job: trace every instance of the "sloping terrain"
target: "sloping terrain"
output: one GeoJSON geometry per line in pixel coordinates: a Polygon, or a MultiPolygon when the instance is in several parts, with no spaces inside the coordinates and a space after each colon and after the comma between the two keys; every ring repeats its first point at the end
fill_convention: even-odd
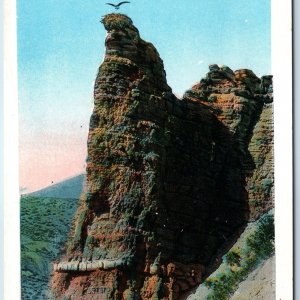
{"type": "Polygon", "coordinates": [[[274,213],[272,209],[255,222],[250,222],[238,240],[227,253],[223,256],[221,265],[199,286],[195,292],[187,297],[187,300],[251,300],[249,299],[271,300],[275,300],[275,274],[274,243],[274,213]]]}
{"type": "Polygon", "coordinates": [[[37,191],[29,194],[30,196],[37,197],[51,198],[70,199],[79,199],[82,192],[83,187],[84,183],[86,177],[85,174],[80,174],[80,175],[70,178],[58,183],[54,184],[53,185],[37,191]]]}
{"type": "Polygon", "coordinates": [[[250,299],[261,300],[275,300],[275,256],[273,256],[268,259],[264,261],[252,272],[248,276],[244,281],[240,283],[239,287],[230,299],[231,300],[246,300],[250,299]]]}
{"type": "Polygon", "coordinates": [[[67,239],[68,234],[73,216],[78,206],[78,199],[54,198],[48,198],[28,196],[21,196],[21,262],[22,294],[22,299],[26,300],[30,300],[34,299],[43,300],[47,299],[48,287],[49,278],[52,270],[52,263],[59,255],[67,239]]]}

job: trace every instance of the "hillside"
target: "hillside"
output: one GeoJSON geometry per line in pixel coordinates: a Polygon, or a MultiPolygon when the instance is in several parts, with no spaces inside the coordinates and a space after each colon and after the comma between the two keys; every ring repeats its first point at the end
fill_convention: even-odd
{"type": "Polygon", "coordinates": [[[78,206],[78,199],[36,197],[32,196],[22,196],[20,201],[21,217],[21,254],[22,300],[43,300],[47,299],[49,277],[52,271],[52,264],[53,260],[58,258],[63,248],[70,230],[71,221],[78,206]]]}
{"type": "Polygon", "coordinates": [[[275,299],[275,256],[272,256],[267,260],[263,262],[251,273],[249,275],[244,281],[240,283],[239,287],[234,294],[229,300],[246,300],[250,299],[263,300],[275,299]]]}
{"type": "Polygon", "coordinates": [[[42,189],[29,194],[28,193],[29,196],[38,197],[50,198],[71,199],[79,199],[83,188],[84,182],[86,177],[85,174],[81,174],[52,185],[48,187],[42,189]]]}
{"type": "Polygon", "coordinates": [[[261,217],[258,221],[249,223],[240,237],[227,253],[223,256],[221,265],[197,288],[195,292],[188,296],[186,300],[246,300],[253,299],[268,300],[275,299],[275,278],[274,235],[274,213],[272,209],[271,211],[261,217]]]}

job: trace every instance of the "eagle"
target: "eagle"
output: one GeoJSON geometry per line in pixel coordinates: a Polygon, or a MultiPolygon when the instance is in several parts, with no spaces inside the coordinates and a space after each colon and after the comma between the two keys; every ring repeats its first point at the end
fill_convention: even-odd
{"type": "Polygon", "coordinates": [[[124,1],[117,4],[107,3],[105,4],[110,5],[113,6],[117,11],[119,9],[121,5],[127,3],[131,3],[128,1],[124,1]]]}

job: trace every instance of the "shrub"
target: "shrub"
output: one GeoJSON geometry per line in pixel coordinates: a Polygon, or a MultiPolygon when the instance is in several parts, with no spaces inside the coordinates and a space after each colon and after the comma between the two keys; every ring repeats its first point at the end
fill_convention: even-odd
{"type": "Polygon", "coordinates": [[[237,252],[233,251],[229,251],[226,256],[225,258],[227,263],[232,266],[234,265],[238,265],[240,264],[240,260],[241,258],[239,254],[237,252]]]}
{"type": "Polygon", "coordinates": [[[246,240],[246,243],[250,250],[251,251],[255,253],[259,257],[263,259],[271,255],[274,251],[274,219],[272,215],[265,215],[259,222],[258,229],[255,233],[246,240]]]}
{"type": "Polygon", "coordinates": [[[211,291],[206,300],[224,300],[229,299],[231,294],[235,291],[241,281],[245,279],[252,270],[264,259],[266,259],[274,253],[274,219],[272,214],[266,214],[258,221],[256,230],[245,240],[245,244],[239,253],[234,250],[229,251],[223,260],[230,266],[238,265],[239,267],[234,271],[231,269],[218,274],[216,277],[209,277],[204,283],[211,291]]]}

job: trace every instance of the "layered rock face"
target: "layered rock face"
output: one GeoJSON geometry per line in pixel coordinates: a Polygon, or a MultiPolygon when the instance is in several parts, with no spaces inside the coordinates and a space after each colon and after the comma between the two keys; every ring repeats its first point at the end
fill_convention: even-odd
{"type": "MultiPolygon", "coordinates": [[[[270,209],[274,207],[274,179],[273,156],[273,102],[266,101],[264,105],[260,118],[253,131],[252,138],[249,145],[249,150],[252,156],[255,168],[251,174],[247,178],[247,186],[246,186],[248,193],[249,205],[251,212],[251,219],[255,220],[270,209]]],[[[272,93],[272,88],[271,86],[268,93],[272,93]]]]}
{"type": "MultiPolygon", "coordinates": [[[[233,73],[229,68],[213,70],[181,99],[175,97],[167,83],[163,63],[153,45],[142,40],[138,31],[126,15],[112,14],[104,17],[102,21],[108,33],[106,40],[106,55],[96,78],[94,94],[94,110],[91,118],[88,142],[87,175],[86,189],[81,198],[81,205],[76,215],[65,256],[54,265],[54,274],[51,282],[54,299],[179,299],[183,293],[199,284],[207,273],[223,245],[233,241],[245,225],[249,217],[248,195],[245,186],[256,185],[260,178],[250,181],[256,165],[248,149],[249,142],[256,144],[259,138],[251,139],[253,130],[263,109],[265,100],[270,98],[264,84],[251,71],[243,70],[233,73]]],[[[253,153],[261,150],[253,147],[253,153]]]]}
{"type": "Polygon", "coordinates": [[[273,91],[272,76],[263,76],[260,80],[251,70],[243,69],[234,72],[226,66],[210,65],[210,71],[204,79],[203,79],[190,90],[186,92],[185,97],[201,103],[208,109],[227,127],[234,138],[236,150],[240,152],[243,169],[246,176],[246,189],[248,194],[248,198],[250,213],[250,219],[255,220],[274,206],[273,197],[274,178],[273,159],[273,91]]]}

